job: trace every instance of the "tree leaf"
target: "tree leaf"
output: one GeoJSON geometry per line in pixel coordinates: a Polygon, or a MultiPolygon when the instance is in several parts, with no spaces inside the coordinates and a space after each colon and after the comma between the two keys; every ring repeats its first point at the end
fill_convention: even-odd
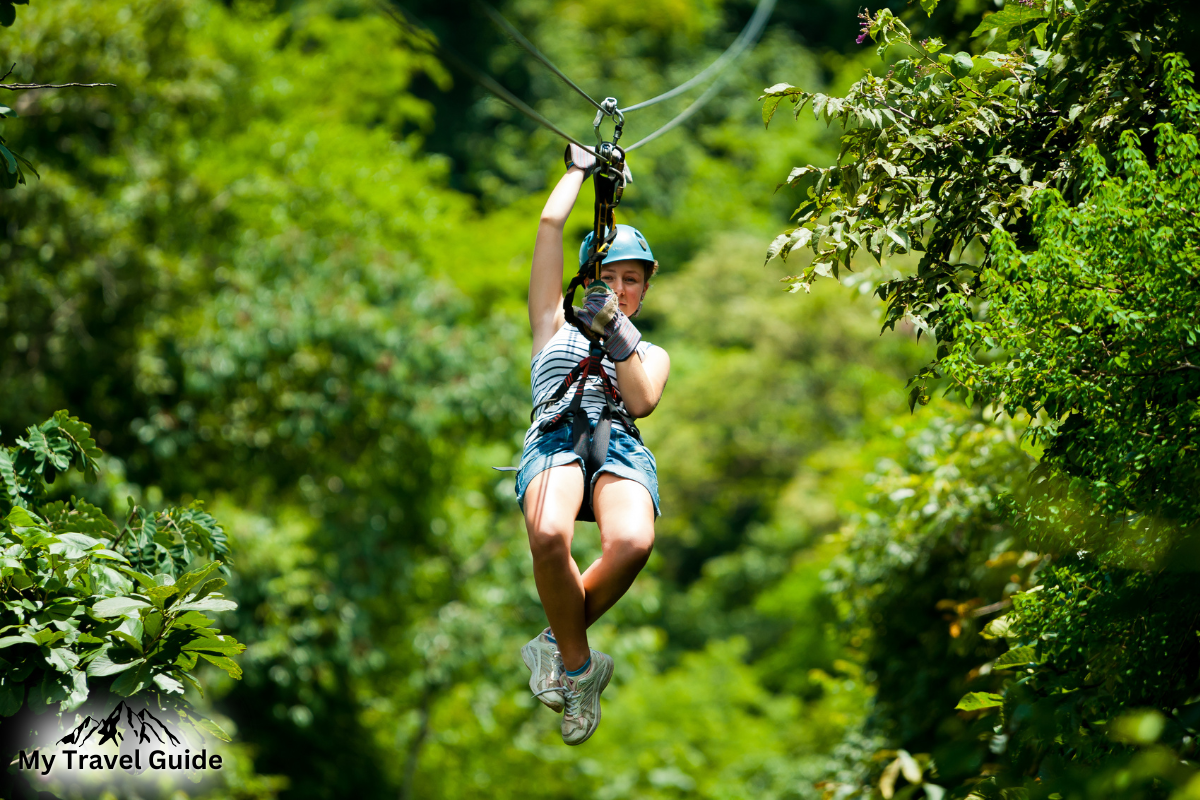
{"type": "Polygon", "coordinates": [[[795,90],[795,87],[789,83],[783,82],[774,85],[764,90],[763,98],[776,95],[780,96],[784,96],[788,94],[802,93],[804,92],[792,91],[788,90],[795,90]]]}
{"type": "Polygon", "coordinates": [[[184,597],[193,587],[206,578],[216,569],[220,566],[219,562],[213,561],[201,568],[187,573],[179,578],[175,585],[180,595],[184,597]]]}
{"type": "Polygon", "coordinates": [[[952,61],[952,68],[958,68],[954,71],[960,77],[964,76],[972,70],[974,66],[974,62],[972,58],[968,53],[960,51],[953,56],[952,61]]]}
{"type": "Polygon", "coordinates": [[[71,505],[60,503],[53,504],[53,508],[43,508],[49,527],[57,533],[66,532],[80,533],[110,541],[117,536],[117,528],[99,508],[83,500],[73,497],[71,505]]]}
{"type": "Polygon", "coordinates": [[[1023,164],[1021,160],[1007,156],[997,156],[990,159],[994,163],[1003,164],[1009,168],[1010,172],[1014,173],[1019,173],[1023,166],[1023,164]]]}
{"type": "Polygon", "coordinates": [[[195,601],[187,602],[174,606],[174,610],[178,612],[187,611],[214,611],[218,612],[235,610],[237,607],[237,603],[233,601],[225,599],[220,596],[214,596],[195,601]]]}
{"type": "Polygon", "coordinates": [[[195,718],[195,723],[200,727],[212,734],[219,739],[228,742],[232,740],[223,729],[210,719],[202,718],[195,718]]]}
{"type": "Polygon", "coordinates": [[[199,656],[224,670],[232,678],[241,680],[242,675],[242,671],[239,665],[231,659],[225,656],[212,655],[204,652],[198,652],[199,656]]]}
{"type": "Polygon", "coordinates": [[[7,448],[0,446],[0,478],[5,486],[11,503],[17,507],[23,507],[25,503],[21,496],[21,484],[17,477],[10,452],[7,448]]]}
{"type": "Polygon", "coordinates": [[[786,244],[782,251],[782,255],[785,260],[796,247],[803,247],[810,243],[813,237],[813,231],[805,226],[797,229],[790,235],[786,244]]]}
{"type": "Polygon", "coordinates": [[[895,759],[887,765],[881,774],[879,784],[880,793],[884,800],[892,800],[895,793],[895,784],[900,775],[901,765],[899,759],[895,759]]]}
{"type": "Polygon", "coordinates": [[[5,163],[7,170],[7,172],[15,174],[18,169],[17,163],[11,151],[4,145],[0,143],[0,158],[2,158],[5,163]]]}
{"type": "Polygon", "coordinates": [[[79,656],[71,650],[66,647],[52,647],[42,646],[41,651],[43,656],[49,665],[60,672],[67,673],[71,672],[79,663],[79,656]]]}
{"type": "Polygon", "coordinates": [[[156,586],[146,591],[152,603],[159,608],[164,608],[166,604],[166,600],[179,592],[178,586],[172,585],[167,585],[165,586],[156,586]]]}
{"type": "Polygon", "coordinates": [[[25,696],[25,687],[23,683],[12,681],[6,678],[0,681],[0,717],[9,717],[14,715],[22,706],[25,696]]]}
{"type": "Polygon", "coordinates": [[[981,632],[981,636],[986,639],[992,639],[1005,638],[1008,636],[1010,627],[1010,620],[1008,616],[1001,616],[988,623],[981,632]]]}
{"type": "Polygon", "coordinates": [[[1012,649],[998,657],[993,665],[993,669],[999,670],[1004,669],[1011,669],[1015,667],[1022,667],[1032,664],[1037,663],[1035,652],[1035,648],[1031,646],[1025,646],[1012,649]]]}
{"type": "Polygon", "coordinates": [[[117,662],[112,660],[109,655],[109,647],[104,647],[100,654],[96,656],[87,664],[86,671],[87,675],[94,677],[101,677],[120,673],[144,663],[145,658],[138,658],[128,662],[117,662]]]}
{"type": "Polygon", "coordinates": [[[8,636],[0,638],[0,650],[17,644],[29,644],[38,645],[38,641],[27,633],[23,633],[16,635],[8,636]]]}
{"type": "Polygon", "coordinates": [[[972,711],[998,707],[1003,705],[1003,699],[1002,695],[984,692],[972,692],[964,696],[955,707],[958,710],[972,711]]]}
{"type": "Polygon", "coordinates": [[[768,97],[763,104],[762,115],[764,126],[768,126],[774,115],[780,103],[783,99],[782,95],[781,96],[768,97]]]}
{"type": "Polygon", "coordinates": [[[174,678],[164,673],[159,673],[154,676],[153,681],[158,687],[168,694],[183,694],[183,684],[174,678]]]}
{"type": "Polygon", "coordinates": [[[111,689],[114,693],[128,697],[144,689],[149,683],[148,675],[149,671],[149,665],[143,662],[135,669],[125,671],[113,682],[111,689]]]}
{"type": "Polygon", "coordinates": [[[189,611],[182,614],[174,620],[173,625],[177,627],[181,626],[205,628],[211,626],[215,620],[207,617],[198,611],[189,611]]]}
{"type": "Polygon", "coordinates": [[[96,480],[96,464],[102,453],[91,436],[91,429],[89,425],[72,416],[65,410],[60,410],[55,413],[53,418],[59,429],[73,444],[87,480],[92,481],[96,480]]]}
{"type": "Polygon", "coordinates": [[[778,255],[789,237],[789,233],[783,233],[774,238],[768,248],[766,258],[764,262],[764,266],[778,255]]]}
{"type": "Polygon", "coordinates": [[[42,523],[40,519],[25,508],[18,506],[12,509],[5,519],[9,525],[15,528],[28,528],[40,526],[42,523]]]}
{"type": "Polygon", "coordinates": [[[96,603],[92,608],[93,613],[97,616],[105,618],[120,617],[143,608],[150,608],[152,604],[147,601],[131,597],[115,597],[102,600],[96,603]]]}
{"type": "Polygon", "coordinates": [[[224,635],[219,637],[198,639],[185,643],[181,649],[185,651],[204,651],[227,655],[238,654],[245,651],[246,646],[229,635],[224,635]]]}
{"type": "Polygon", "coordinates": [[[72,687],[65,701],[61,708],[62,711],[67,712],[73,711],[83,705],[89,697],[90,692],[87,680],[87,676],[83,670],[76,669],[71,672],[72,687]]]}
{"type": "Polygon", "coordinates": [[[1016,2],[1008,2],[1002,10],[985,16],[972,33],[972,38],[992,30],[997,30],[996,39],[1001,42],[1005,40],[1010,29],[1047,17],[1043,7],[1028,7],[1016,2]]]}

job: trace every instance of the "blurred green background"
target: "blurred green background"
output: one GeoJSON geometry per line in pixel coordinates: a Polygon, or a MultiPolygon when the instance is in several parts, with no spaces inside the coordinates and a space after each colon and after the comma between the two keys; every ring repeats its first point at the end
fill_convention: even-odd
{"type": "MultiPolygon", "coordinates": [[[[562,143],[409,42],[367,2],[59,1],[21,7],[18,25],[1,33],[15,81],[111,81],[117,88],[21,93],[2,132],[42,173],[0,200],[0,431],[11,434],[63,407],[90,423],[107,457],[101,484],[73,489],[118,510],[130,494],[151,507],[202,498],[231,535],[238,612],[222,621],[248,647],[241,683],[210,671],[202,706],[234,734],[234,767],[192,796],[252,798],[820,798],[824,781],[874,749],[867,720],[886,653],[867,639],[881,608],[906,609],[899,646],[977,664],[934,603],[1012,562],[947,565],[948,577],[928,581],[901,541],[845,560],[849,531],[879,529],[878,500],[900,502],[929,480],[955,523],[987,529],[988,498],[953,481],[998,482],[1030,463],[1010,429],[978,427],[969,411],[934,405],[910,417],[904,382],[931,354],[910,332],[880,337],[877,308],[858,289],[823,284],[800,298],[782,291],[783,265],[762,266],[766,243],[785,225],[798,197],[776,186],[796,163],[828,164],[836,157],[837,135],[807,115],[764,130],[757,95],[776,82],[841,90],[878,58],[855,44],[857,6],[845,0],[782,1],[760,44],[734,67],[722,91],[691,122],[630,156],[634,177],[618,216],[644,230],[663,264],[638,326],[672,354],[673,372],[660,408],[642,427],[659,463],[663,514],[651,563],[628,595],[593,630],[593,643],[618,662],[599,732],[581,749],[561,745],[557,718],[530,697],[518,648],[544,625],[511,478],[489,467],[517,462],[530,404],[525,298],[537,213],[562,169],[562,143]],[[940,454],[965,438],[1002,456],[939,474],[940,454]],[[875,604],[865,617],[851,599],[862,595],[875,604]]],[[[678,84],[718,56],[754,11],[748,0],[655,0],[610,5],[560,0],[510,0],[500,10],[584,88],[631,104],[678,84]]],[[[590,135],[590,109],[464,3],[424,1],[411,6],[442,38],[578,137],[590,135]]],[[[629,116],[627,142],[649,133],[691,102],[695,93],[629,116]]],[[[909,701],[955,703],[964,686],[929,681],[909,701]]],[[[596,528],[581,524],[575,551],[582,564],[599,554],[596,528]]],[[[969,28],[983,7],[961,2],[943,24],[969,28]]],[[[577,242],[591,222],[587,189],[567,232],[577,242]]]]}

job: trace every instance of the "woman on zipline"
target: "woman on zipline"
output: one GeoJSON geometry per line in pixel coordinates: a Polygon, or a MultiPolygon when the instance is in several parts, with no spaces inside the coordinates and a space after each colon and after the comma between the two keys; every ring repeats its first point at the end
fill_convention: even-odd
{"type": "MultiPolygon", "coordinates": [[[[575,452],[570,418],[564,420],[577,386],[549,403],[576,366],[589,356],[590,342],[575,326],[566,322],[563,306],[564,226],[584,182],[596,165],[595,155],[573,144],[568,149],[566,174],[560,179],[542,211],[532,261],[528,306],[532,335],[532,393],[536,414],[528,431],[516,483],[517,500],[525,515],[537,589],[550,626],[522,648],[522,657],[532,674],[529,686],[544,704],[563,713],[562,738],[569,745],[581,744],[595,732],[601,718],[600,696],[613,674],[613,661],[608,655],[589,648],[586,629],[618,601],[630,587],[650,555],[659,508],[655,459],[640,439],[631,419],[647,416],[656,408],[668,378],[670,358],[662,348],[644,342],[630,319],[636,316],[658,265],[640,231],[622,224],[601,265],[601,284],[589,285],[583,307],[575,313],[580,322],[602,336],[605,352],[601,365],[609,381],[598,375],[586,376],[581,402],[593,434],[605,408],[614,416],[603,464],[585,487],[583,458],[575,452]],[[570,552],[575,524],[587,491],[603,543],[601,557],[581,574],[570,552]],[[605,382],[616,388],[617,397],[606,389],[605,382]]],[[[580,265],[586,259],[589,239],[580,250],[580,265]]]]}

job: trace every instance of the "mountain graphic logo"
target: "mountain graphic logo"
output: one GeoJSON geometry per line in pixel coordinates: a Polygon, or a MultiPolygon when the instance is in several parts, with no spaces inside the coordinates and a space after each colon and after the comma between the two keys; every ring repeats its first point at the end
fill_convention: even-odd
{"type": "Polygon", "coordinates": [[[193,750],[183,736],[184,730],[177,724],[174,729],[147,707],[141,708],[121,700],[114,709],[105,716],[89,714],[67,732],[56,739],[48,751],[35,745],[32,749],[21,748],[16,761],[19,770],[35,770],[43,777],[49,776],[57,766],[58,772],[82,779],[87,775],[110,774],[116,769],[133,776],[146,772],[195,772],[222,769],[224,757],[203,745],[193,750]]]}
{"type": "Polygon", "coordinates": [[[91,740],[97,746],[113,741],[119,745],[124,743],[124,734],[130,735],[135,745],[156,743],[176,747],[181,744],[181,740],[166,723],[153,715],[148,707],[135,711],[122,700],[109,715],[101,719],[94,719],[89,715],[56,743],[83,746],[91,740]],[[125,720],[122,726],[122,716],[125,720]]]}

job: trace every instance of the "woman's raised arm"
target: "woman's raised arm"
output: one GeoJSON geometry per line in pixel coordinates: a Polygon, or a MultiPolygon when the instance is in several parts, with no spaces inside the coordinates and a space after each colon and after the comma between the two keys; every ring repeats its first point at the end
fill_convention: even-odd
{"type": "Polygon", "coordinates": [[[562,307],[562,287],[564,263],[563,229],[581,188],[585,175],[584,170],[573,166],[559,181],[546,203],[541,215],[532,260],[528,302],[529,317],[533,339],[533,355],[537,354],[565,322],[562,307]]]}
{"type": "Polygon", "coordinates": [[[537,354],[564,324],[562,287],[564,263],[563,238],[564,226],[587,176],[585,169],[594,163],[594,156],[573,145],[570,149],[573,164],[558,183],[548,199],[541,214],[533,255],[528,301],[528,309],[533,341],[533,355],[537,354]]]}

